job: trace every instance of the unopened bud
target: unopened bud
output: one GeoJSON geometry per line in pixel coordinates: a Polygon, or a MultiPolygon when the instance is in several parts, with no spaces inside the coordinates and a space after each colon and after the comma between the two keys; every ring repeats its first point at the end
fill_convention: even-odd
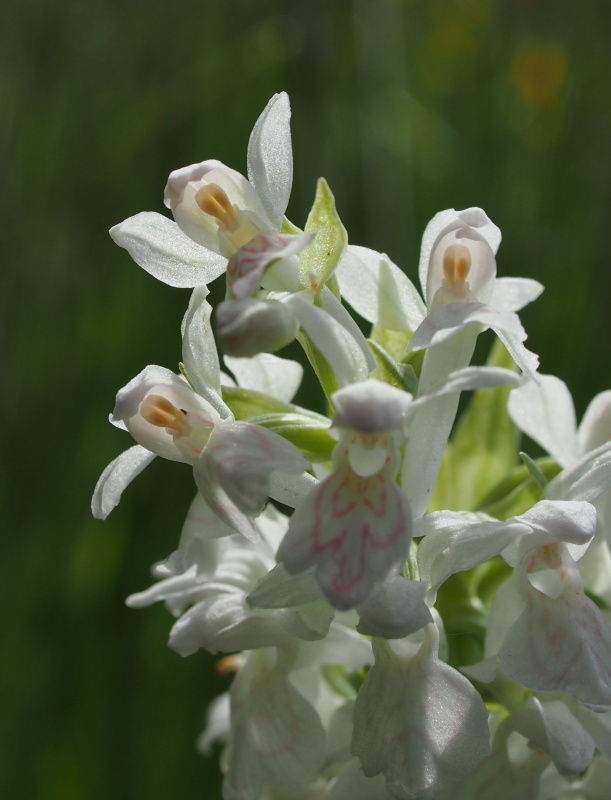
{"type": "Polygon", "coordinates": [[[236,357],[251,357],[263,352],[275,352],[293,341],[299,327],[294,314],[279,301],[248,298],[232,300],[221,303],[217,309],[216,318],[217,333],[220,345],[225,354],[236,357]]]}

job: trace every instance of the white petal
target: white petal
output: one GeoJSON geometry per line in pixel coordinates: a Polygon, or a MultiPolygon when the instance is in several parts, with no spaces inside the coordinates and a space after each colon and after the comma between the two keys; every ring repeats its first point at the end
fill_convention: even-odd
{"type": "Polygon", "coordinates": [[[418,548],[418,562],[422,578],[429,581],[433,589],[437,588],[452,574],[469,569],[501,553],[508,545],[528,532],[528,528],[518,523],[503,523],[492,520],[488,521],[473,521],[466,515],[459,512],[443,511],[433,513],[419,520],[416,527],[415,535],[419,536],[426,533],[418,548]]]}
{"type": "Polygon", "coordinates": [[[294,295],[284,302],[291,308],[306,333],[328,362],[332,369],[340,386],[367,379],[371,367],[359,344],[349,331],[323,310],[313,305],[311,294],[306,291],[294,295]]]}
{"type": "Polygon", "coordinates": [[[193,388],[213,406],[222,418],[229,416],[230,411],[222,400],[220,378],[220,366],[215,342],[210,321],[212,308],[206,299],[208,292],[207,287],[198,287],[193,291],[182,325],[182,357],[186,372],[193,388]]]}
{"type": "Polygon", "coordinates": [[[427,295],[427,288],[430,258],[433,249],[440,239],[448,232],[466,227],[472,227],[486,241],[495,255],[502,239],[500,229],[489,219],[483,210],[475,207],[460,211],[452,209],[440,212],[429,222],[423,235],[419,266],[419,276],[424,295],[426,301],[430,302],[432,298],[427,295]]]}
{"type": "Polygon", "coordinates": [[[247,597],[248,604],[254,608],[287,608],[307,604],[319,600],[323,595],[313,575],[313,570],[307,571],[296,576],[288,574],[283,564],[279,563],[259,582],[247,597]]]}
{"type": "Polygon", "coordinates": [[[376,588],[365,602],[357,608],[360,619],[358,627],[359,632],[367,635],[387,638],[402,638],[420,629],[433,621],[430,611],[424,602],[424,597],[429,587],[427,581],[410,581],[401,576],[397,576],[376,588]]]}
{"type": "Polygon", "coordinates": [[[522,431],[539,444],[564,467],[576,458],[576,419],[572,397],[564,382],[552,375],[540,375],[538,383],[531,382],[511,392],[508,401],[508,412],[514,422],[522,431]]]}
{"type": "Polygon", "coordinates": [[[344,387],[333,394],[332,399],[336,406],[336,412],[332,425],[336,427],[354,430],[364,434],[370,434],[404,430],[406,425],[406,416],[412,401],[411,394],[375,379],[371,379],[344,387]]]}
{"type": "Polygon", "coordinates": [[[547,486],[544,494],[548,499],[582,500],[593,502],[611,487],[611,442],[607,442],[596,449],[587,453],[556,476],[547,486]]]}
{"type": "Polygon", "coordinates": [[[515,729],[533,743],[548,752],[561,775],[569,775],[583,772],[591,762],[595,747],[594,741],[570,712],[565,703],[558,701],[541,703],[537,698],[531,697],[526,707],[517,712],[513,722],[515,729]]]}
{"type": "Polygon", "coordinates": [[[139,473],[155,458],[155,454],[137,444],[125,451],[115,459],[105,468],[96,485],[92,499],[91,505],[93,516],[98,519],[105,519],[118,504],[124,490],[139,473]]]}
{"type": "Polygon", "coordinates": [[[224,357],[225,363],[235,377],[239,387],[249,389],[263,393],[285,402],[290,402],[298,389],[303,376],[303,367],[296,361],[279,357],[269,353],[262,353],[250,358],[237,358],[229,356],[224,357]]]}
{"type": "Polygon", "coordinates": [[[580,454],[584,454],[611,440],[611,389],[597,395],[589,404],[583,417],[578,430],[578,450],[580,454]]]}
{"type": "Polygon", "coordinates": [[[196,745],[197,750],[205,755],[210,755],[212,750],[211,746],[213,742],[220,740],[226,740],[230,732],[230,699],[228,693],[223,693],[212,701],[207,709],[206,718],[206,726],[204,730],[197,740],[196,745]]]}
{"type": "Polygon", "coordinates": [[[285,612],[275,612],[271,611],[255,612],[246,607],[243,594],[235,592],[220,592],[204,599],[192,606],[172,627],[168,644],[170,648],[184,657],[203,649],[211,653],[225,652],[233,652],[271,646],[280,646],[290,643],[294,638],[279,622],[285,612]]]}
{"type": "Polygon", "coordinates": [[[287,207],[291,191],[293,172],[293,163],[290,124],[290,105],[288,96],[284,91],[272,97],[253,128],[249,141],[247,155],[249,180],[257,191],[275,229],[279,231],[287,207]]]}
{"type": "Polygon", "coordinates": [[[455,392],[469,391],[481,389],[497,388],[503,386],[522,386],[523,378],[515,372],[509,369],[493,367],[466,367],[454,371],[436,385],[431,386],[427,391],[415,400],[411,407],[415,408],[426,403],[430,399],[455,392]]]}
{"type": "Polygon", "coordinates": [[[428,633],[425,642],[412,659],[397,656],[383,640],[374,640],[375,662],[358,694],[355,706],[352,752],[360,758],[366,776],[371,777],[381,772],[385,775],[388,791],[395,797],[414,799],[429,796],[433,797],[467,773],[489,752],[489,738],[486,708],[479,695],[469,681],[437,657],[437,641],[428,633]]]}
{"type": "Polygon", "coordinates": [[[385,255],[363,247],[349,245],[335,272],[342,295],[353,308],[366,320],[387,329],[402,331],[414,331],[418,326],[426,314],[426,308],[415,287],[406,275],[385,255]]]}
{"type": "Polygon", "coordinates": [[[478,302],[467,302],[463,303],[451,303],[434,311],[426,317],[411,339],[407,351],[415,351],[440,344],[455,336],[469,324],[476,323],[493,329],[506,346],[517,365],[530,377],[534,379],[538,363],[538,357],[526,349],[522,343],[527,337],[517,315],[512,312],[502,312],[478,302]]]}
{"type": "Polygon", "coordinates": [[[596,528],[596,509],[589,502],[552,500],[541,500],[526,513],[517,517],[513,517],[509,521],[521,522],[529,526],[534,530],[546,533],[558,541],[562,541],[577,544],[586,544],[594,535],[596,528]]]}
{"type": "Polygon", "coordinates": [[[157,279],[171,286],[185,288],[199,286],[209,283],[225,271],[227,263],[225,258],[195,242],[182,232],[176,223],[160,214],[153,212],[142,212],[113,227],[109,232],[113,239],[120,247],[126,248],[136,263],[157,279]]]}
{"type": "Polygon", "coordinates": [[[326,285],[322,288],[321,301],[321,308],[325,311],[350,333],[360,348],[368,364],[370,371],[376,368],[376,361],[373,355],[365,337],[357,323],[349,312],[329,289],[326,285]]]}
{"type": "Polygon", "coordinates": [[[540,296],[544,289],[543,285],[536,280],[524,278],[502,277],[496,279],[494,286],[490,305],[498,311],[503,311],[517,312],[540,296]]]}

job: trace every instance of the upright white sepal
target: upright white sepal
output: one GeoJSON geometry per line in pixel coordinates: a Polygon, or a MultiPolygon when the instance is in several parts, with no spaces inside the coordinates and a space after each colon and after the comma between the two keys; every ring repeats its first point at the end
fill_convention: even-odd
{"type": "Polygon", "coordinates": [[[248,178],[257,191],[275,229],[279,231],[287,207],[291,191],[293,172],[293,163],[290,127],[290,118],[291,114],[289,98],[285,91],[272,97],[255,124],[250,137],[247,152],[248,178]]]}

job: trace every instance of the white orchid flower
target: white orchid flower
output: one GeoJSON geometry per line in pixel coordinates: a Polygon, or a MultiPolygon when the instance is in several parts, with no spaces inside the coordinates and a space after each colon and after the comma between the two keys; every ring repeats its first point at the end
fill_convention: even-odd
{"type": "Polygon", "coordinates": [[[324,601],[314,601],[295,608],[254,609],[247,601],[248,594],[276,564],[274,556],[288,523],[288,519],[270,504],[253,524],[262,539],[257,546],[236,534],[217,517],[199,494],[193,502],[182,532],[179,548],[166,561],[155,568],[155,576],[161,579],[147,590],[127,597],[129,607],[141,608],[162,600],[178,619],[170,633],[169,646],[181,655],[187,656],[203,648],[212,653],[228,652],[288,644],[297,637],[311,640],[324,637],[328,632],[334,613],[324,601]]]}
{"type": "MultiPolygon", "coordinates": [[[[230,526],[250,538],[259,538],[251,519],[261,512],[269,495],[271,473],[277,471],[295,475],[302,474],[309,465],[294,446],[279,436],[259,426],[235,421],[228,408],[224,417],[181,378],[163,367],[149,366],[119,392],[111,421],[119,427],[126,427],[146,453],[193,465],[196,485],[217,515],[230,526]]],[[[118,502],[122,490],[141,470],[148,460],[139,450],[135,456],[132,448],[114,461],[103,474],[94,493],[93,510],[97,516],[104,517],[118,502]]]]}
{"type": "Polygon", "coordinates": [[[420,280],[428,312],[410,340],[408,350],[414,351],[434,346],[447,341],[473,322],[484,328],[492,328],[504,343],[519,367],[530,377],[534,377],[539,360],[522,345],[526,335],[515,312],[537,297],[543,288],[537,281],[517,278],[497,279],[495,255],[501,240],[500,231],[480,208],[470,208],[462,211],[449,210],[438,213],[428,225],[423,236],[419,269],[420,280]]]}
{"type": "Polygon", "coordinates": [[[342,431],[333,453],[333,471],[309,495],[292,517],[279,555],[289,573],[300,573],[314,565],[316,578],[323,592],[334,607],[341,609],[353,608],[366,600],[375,584],[400,571],[405,563],[411,538],[411,517],[408,504],[395,481],[400,461],[400,450],[405,441],[406,412],[411,401],[411,395],[377,381],[371,380],[345,387],[332,396],[337,409],[332,428],[342,431]]]}
{"type": "MultiPolygon", "coordinates": [[[[419,271],[427,312],[409,342],[408,351],[427,349],[419,381],[419,395],[427,393],[450,373],[465,368],[472,358],[478,334],[485,328],[492,328],[504,343],[517,365],[530,377],[535,377],[538,359],[522,345],[526,335],[515,312],[537,297],[543,288],[536,281],[521,279],[497,279],[495,256],[501,237],[500,231],[479,207],[460,211],[450,210],[438,213],[426,228],[422,243],[419,271]]],[[[412,425],[402,475],[402,485],[410,501],[415,519],[421,517],[428,506],[458,407],[459,395],[455,394],[440,399],[419,410],[412,425]]]]}
{"type": "Polygon", "coordinates": [[[418,646],[408,639],[391,642],[373,639],[375,662],[358,694],[355,705],[352,752],[360,758],[364,774],[369,777],[384,773],[388,792],[394,797],[408,798],[435,797],[448,785],[452,785],[473,768],[489,751],[488,715],[484,703],[475,689],[464,676],[438,658],[439,632],[435,623],[424,627],[424,639],[418,646]]]}
{"type": "Polygon", "coordinates": [[[273,96],[253,127],[248,146],[248,179],[216,160],[209,160],[174,171],[170,174],[164,195],[165,203],[174,215],[175,222],[156,212],[143,212],[113,227],[110,232],[116,243],[125,248],[139,265],[162,282],[177,287],[194,287],[209,283],[225,271],[228,261],[240,248],[259,236],[277,234],[280,230],[290,195],[293,169],[290,129],[290,103],[285,92],[273,96]]]}
{"type": "Polygon", "coordinates": [[[515,424],[525,433],[547,451],[564,469],[545,489],[544,497],[562,499],[587,500],[596,504],[598,520],[597,532],[587,553],[580,562],[580,571],[588,588],[611,603],[611,490],[611,391],[605,391],[595,396],[588,406],[578,427],[572,397],[565,383],[554,375],[541,375],[539,383],[529,383],[512,391],[509,396],[508,411],[515,424]]]}
{"type": "Polygon", "coordinates": [[[507,520],[509,525],[519,523],[531,529],[503,553],[515,569],[514,574],[497,592],[490,614],[484,661],[464,670],[472,677],[488,682],[494,678],[499,667],[513,680],[537,691],[566,691],[582,703],[598,707],[611,706],[611,626],[599,609],[585,594],[576,561],[586,550],[596,528],[596,510],[591,504],[583,501],[563,501],[541,500],[528,513],[507,520]]]}

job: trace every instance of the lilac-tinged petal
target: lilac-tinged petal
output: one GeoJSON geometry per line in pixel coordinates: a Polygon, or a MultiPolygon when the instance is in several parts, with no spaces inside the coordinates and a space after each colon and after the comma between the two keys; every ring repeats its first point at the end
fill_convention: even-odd
{"type": "Polygon", "coordinates": [[[414,331],[421,322],[426,313],[426,308],[419,294],[410,280],[387,256],[364,247],[349,245],[335,272],[343,298],[366,320],[389,330],[404,331],[414,331]]]}
{"type": "Polygon", "coordinates": [[[235,377],[239,387],[254,390],[273,397],[285,402],[290,402],[299,388],[303,375],[303,367],[296,361],[279,357],[268,353],[262,353],[250,358],[237,358],[225,356],[225,363],[235,377]]]}
{"type": "MultiPolygon", "coordinates": [[[[520,567],[522,578],[521,584],[527,606],[509,631],[499,652],[501,667],[513,680],[536,691],[566,691],[582,703],[598,706],[611,706],[611,626],[593,602],[585,595],[575,562],[564,550],[561,555],[562,563],[562,592],[557,598],[553,598],[534,588],[528,580],[524,565],[520,567]]],[[[525,561],[531,558],[527,552],[525,561]]]]}
{"type": "Polygon", "coordinates": [[[540,375],[538,383],[531,382],[511,392],[508,401],[508,412],[514,422],[522,431],[539,444],[564,467],[574,460],[576,453],[576,419],[572,397],[564,382],[552,375],[540,375]]]}
{"type": "Polygon", "coordinates": [[[105,519],[118,504],[124,490],[132,481],[155,458],[155,454],[139,445],[135,445],[122,453],[105,468],[96,485],[92,499],[91,505],[93,516],[98,519],[105,519]]]}
{"type": "Polygon", "coordinates": [[[127,250],[135,262],[155,278],[173,287],[187,288],[207,284],[223,273],[227,264],[227,260],[215,252],[195,242],[180,230],[176,223],[160,214],[153,212],[142,212],[111,228],[110,235],[117,244],[127,250]]]}
{"type": "Polygon", "coordinates": [[[317,487],[293,515],[279,554],[288,572],[297,574],[315,565],[315,575],[329,602],[338,609],[348,609],[360,604],[368,597],[375,583],[385,580],[394,571],[398,572],[405,562],[411,537],[411,519],[407,502],[394,481],[381,474],[368,478],[361,478],[349,469],[335,471],[317,487]]]}
{"type": "Polygon", "coordinates": [[[223,797],[227,800],[259,800],[263,784],[266,780],[278,788],[295,789],[306,786],[317,778],[325,757],[325,733],[319,718],[314,709],[290,683],[287,668],[280,657],[275,665],[273,651],[262,649],[250,654],[245,665],[236,676],[230,691],[231,698],[232,732],[228,755],[228,769],[223,788],[223,797]]]}
{"type": "Polygon", "coordinates": [[[517,312],[540,296],[544,289],[543,285],[536,280],[524,278],[503,277],[496,279],[493,290],[490,305],[498,311],[504,311],[517,312]]]}
{"type": "Polygon", "coordinates": [[[263,275],[268,266],[279,260],[286,259],[302,250],[309,245],[313,238],[313,234],[307,234],[294,236],[276,234],[258,236],[242,247],[235,253],[229,261],[227,269],[227,285],[232,295],[236,300],[252,297],[261,283],[263,275]]]}
{"type": "Polygon", "coordinates": [[[485,706],[478,693],[466,678],[438,658],[438,634],[433,634],[434,625],[427,626],[425,641],[412,659],[397,655],[386,642],[377,638],[373,643],[376,660],[357,696],[354,713],[352,752],[360,758],[365,776],[385,775],[388,791],[395,797],[412,799],[435,796],[471,770],[489,751],[488,715],[485,706]]]}
{"type": "Polygon", "coordinates": [[[309,464],[294,446],[279,436],[263,428],[244,422],[225,422],[215,427],[194,469],[195,481],[204,497],[219,517],[248,538],[252,538],[252,525],[247,518],[261,512],[269,495],[271,473],[276,471],[300,474],[308,468],[309,464]]]}
{"type": "Polygon", "coordinates": [[[424,601],[424,597],[429,587],[427,581],[410,581],[399,575],[387,582],[375,587],[368,599],[357,608],[360,619],[357,629],[361,633],[366,635],[387,638],[402,638],[422,628],[433,621],[430,611],[424,601]]]}
{"type": "Polygon", "coordinates": [[[248,146],[247,159],[249,180],[257,191],[266,210],[272,224],[276,230],[280,229],[290,196],[293,173],[293,163],[290,127],[290,117],[291,113],[289,99],[285,91],[273,96],[253,127],[248,146]]]}

